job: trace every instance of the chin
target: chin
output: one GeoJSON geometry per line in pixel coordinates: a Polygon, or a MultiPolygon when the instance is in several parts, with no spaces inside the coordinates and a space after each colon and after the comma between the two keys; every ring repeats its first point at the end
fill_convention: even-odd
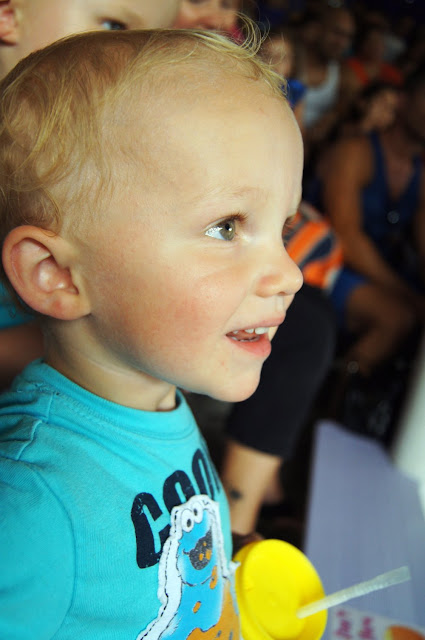
{"type": "Polygon", "coordinates": [[[236,382],[226,388],[221,388],[209,393],[206,394],[217,400],[230,403],[234,403],[243,401],[249,398],[256,390],[260,380],[260,376],[258,375],[255,380],[241,382],[238,386],[236,382]]]}

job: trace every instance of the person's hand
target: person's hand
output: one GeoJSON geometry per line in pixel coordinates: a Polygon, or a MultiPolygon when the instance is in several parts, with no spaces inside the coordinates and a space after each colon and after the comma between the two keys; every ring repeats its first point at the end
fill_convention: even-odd
{"type": "Polygon", "coordinates": [[[233,554],[236,554],[241,548],[250,543],[254,542],[258,542],[264,539],[262,535],[257,532],[253,532],[246,534],[239,534],[232,531],[233,550],[233,554]]]}

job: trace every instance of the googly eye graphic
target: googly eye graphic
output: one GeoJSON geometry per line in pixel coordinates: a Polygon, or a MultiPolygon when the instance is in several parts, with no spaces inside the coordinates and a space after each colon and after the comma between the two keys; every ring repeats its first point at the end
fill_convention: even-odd
{"type": "Polygon", "coordinates": [[[191,509],[184,509],[182,513],[181,522],[182,530],[185,532],[191,532],[195,524],[195,520],[193,512],[191,509]]]}
{"type": "Polygon", "coordinates": [[[203,508],[201,503],[197,501],[196,501],[192,503],[192,509],[194,521],[198,524],[202,521],[203,515],[203,508]]]}

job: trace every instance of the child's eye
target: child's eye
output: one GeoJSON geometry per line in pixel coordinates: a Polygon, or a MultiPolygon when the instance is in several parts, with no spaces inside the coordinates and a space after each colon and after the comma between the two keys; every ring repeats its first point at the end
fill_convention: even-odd
{"type": "Polygon", "coordinates": [[[233,240],[236,234],[236,221],[233,217],[232,219],[225,220],[209,228],[205,233],[205,235],[221,240],[229,241],[233,240]]]}
{"type": "Polygon", "coordinates": [[[103,19],[101,25],[102,23],[102,27],[106,30],[127,30],[128,26],[124,23],[118,20],[112,19],[103,19]]]}

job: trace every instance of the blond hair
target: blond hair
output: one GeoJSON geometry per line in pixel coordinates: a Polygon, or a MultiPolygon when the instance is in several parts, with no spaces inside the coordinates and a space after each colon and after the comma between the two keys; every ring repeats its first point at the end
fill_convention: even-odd
{"type": "MultiPolygon", "coordinates": [[[[25,224],[35,225],[57,233],[62,226],[64,208],[77,225],[80,218],[95,213],[100,196],[113,184],[111,159],[118,153],[127,153],[114,140],[113,119],[129,117],[131,100],[152,101],[152,95],[160,95],[167,76],[170,88],[174,86],[176,72],[181,66],[190,65],[192,70],[205,70],[205,76],[215,69],[222,73],[232,73],[263,84],[266,90],[279,97],[281,79],[256,55],[261,44],[253,27],[248,23],[249,36],[241,46],[218,34],[193,30],[154,30],[115,32],[92,32],[70,37],[32,54],[18,64],[0,85],[0,239],[1,243],[12,228],[25,224]]],[[[185,86],[185,90],[196,91],[196,87],[185,86]]]]}

